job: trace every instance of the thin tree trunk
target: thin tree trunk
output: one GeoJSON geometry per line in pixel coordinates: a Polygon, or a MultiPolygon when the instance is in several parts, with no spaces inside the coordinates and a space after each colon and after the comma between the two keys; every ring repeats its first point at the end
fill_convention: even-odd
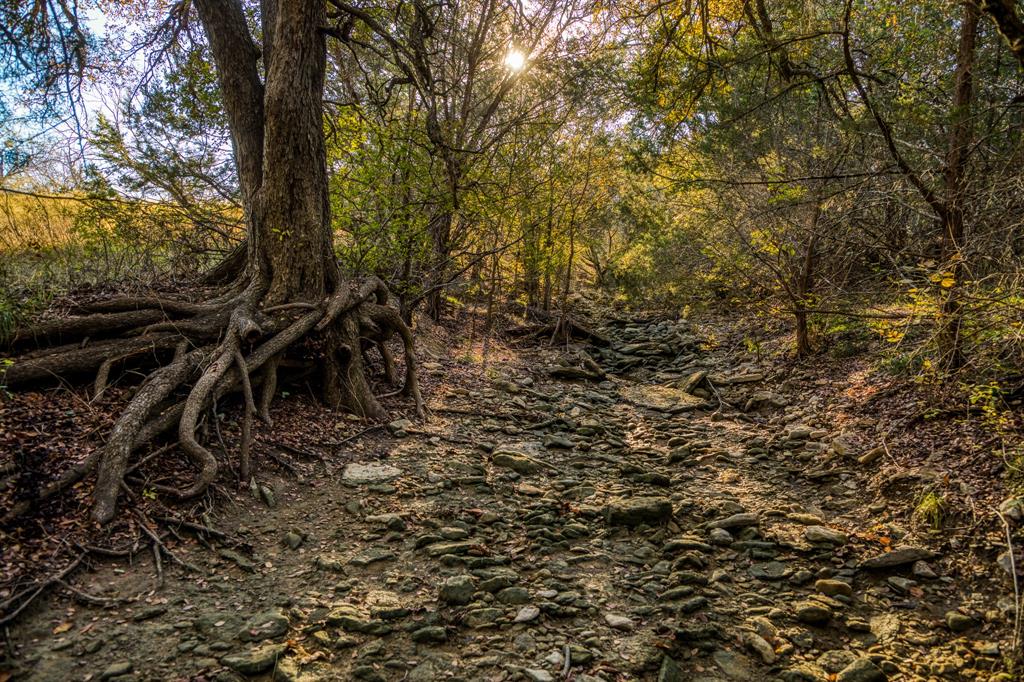
{"type": "Polygon", "coordinates": [[[980,13],[977,4],[969,0],[963,4],[964,9],[957,61],[956,80],[953,107],[953,123],[950,133],[950,144],[945,171],[946,211],[942,221],[942,256],[953,282],[946,293],[942,305],[942,326],[939,336],[940,351],[947,368],[952,370],[959,369],[964,363],[962,327],[964,316],[962,288],[966,271],[964,253],[964,196],[967,159],[974,132],[972,108],[973,100],[973,72],[976,50],[976,40],[980,13]]]}

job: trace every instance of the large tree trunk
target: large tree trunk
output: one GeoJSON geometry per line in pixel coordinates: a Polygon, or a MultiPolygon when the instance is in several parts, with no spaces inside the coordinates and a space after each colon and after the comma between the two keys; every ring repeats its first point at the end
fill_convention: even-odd
{"type": "Polygon", "coordinates": [[[323,93],[326,53],[323,33],[318,29],[326,23],[325,4],[316,0],[292,0],[281,3],[277,10],[274,32],[274,58],[268,71],[264,100],[263,181],[252,202],[250,234],[250,263],[268,287],[262,301],[270,306],[299,301],[318,302],[338,286],[339,278],[329,226],[329,209],[325,143],[323,129],[323,93]]]}
{"type": "Polygon", "coordinates": [[[20,356],[4,376],[9,386],[55,376],[96,371],[96,391],[101,393],[112,366],[155,357],[167,363],[148,377],[119,417],[103,450],[39,494],[40,499],[64,490],[98,466],[93,515],[100,523],[112,520],[132,453],[176,427],[178,445],[198,472],[193,482],[181,488],[153,485],[154,491],[184,500],[203,494],[219,473],[219,462],[197,436],[201,420],[215,401],[228,393],[241,392],[245,409],[238,469],[246,478],[251,470],[252,419],[256,414],[269,423],[269,406],[278,385],[277,367],[292,347],[301,346],[304,361],[311,356],[327,402],[366,417],[381,418],[386,415],[372,392],[362,364],[363,341],[383,344],[397,332],[405,350],[406,374],[403,393],[415,398],[417,414],[424,414],[415,373],[412,336],[397,311],[387,307],[388,291],[375,277],[352,285],[343,281],[334,255],[330,225],[322,98],[325,72],[325,4],[320,0],[263,0],[263,28],[274,49],[263,84],[257,67],[260,53],[251,37],[240,0],[197,0],[197,9],[209,37],[231,133],[248,226],[244,260],[234,253],[229,267],[220,268],[217,279],[226,285],[195,302],[157,298],[130,298],[107,301],[88,310],[91,314],[19,332],[11,345],[16,348],[39,342],[52,346],[20,356]]]}

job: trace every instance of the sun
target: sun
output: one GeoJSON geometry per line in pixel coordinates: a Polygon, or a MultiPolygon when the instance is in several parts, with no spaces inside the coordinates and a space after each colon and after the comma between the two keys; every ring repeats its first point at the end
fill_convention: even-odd
{"type": "Polygon", "coordinates": [[[510,48],[504,59],[505,66],[511,70],[517,72],[524,68],[526,61],[526,57],[523,52],[515,48],[510,48]]]}

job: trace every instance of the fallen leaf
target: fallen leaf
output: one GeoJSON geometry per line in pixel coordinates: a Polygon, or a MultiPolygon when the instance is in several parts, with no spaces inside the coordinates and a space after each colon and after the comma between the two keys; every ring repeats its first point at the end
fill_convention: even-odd
{"type": "Polygon", "coordinates": [[[60,634],[66,632],[72,628],[72,622],[64,622],[53,628],[52,633],[55,634],[60,634]]]}

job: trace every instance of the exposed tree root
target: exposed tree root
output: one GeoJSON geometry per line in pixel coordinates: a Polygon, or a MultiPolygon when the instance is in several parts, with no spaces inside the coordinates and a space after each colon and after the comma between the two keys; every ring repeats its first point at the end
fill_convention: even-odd
{"type": "MultiPolygon", "coordinates": [[[[221,465],[199,436],[201,418],[216,401],[230,393],[240,393],[245,407],[237,462],[241,482],[246,483],[252,475],[253,417],[270,423],[270,407],[278,387],[280,367],[289,354],[307,358],[312,353],[320,370],[325,401],[367,418],[382,419],[387,415],[370,389],[363,363],[363,345],[374,344],[381,349],[388,381],[394,378],[394,361],[384,344],[397,333],[404,347],[405,378],[400,393],[413,399],[418,416],[425,415],[418,382],[412,333],[394,308],[387,306],[388,290],[379,279],[371,278],[337,290],[321,303],[298,301],[260,306],[265,287],[255,284],[230,286],[199,304],[156,297],[121,298],[85,306],[83,315],[41,324],[16,336],[9,349],[20,353],[4,375],[4,384],[14,387],[63,377],[92,376],[94,397],[105,393],[115,368],[154,367],[121,412],[104,446],[42,491],[39,500],[55,495],[97,469],[92,516],[103,524],[114,518],[124,484],[132,454],[175,428],[177,445],[197,470],[194,480],[180,487],[154,484],[151,489],[183,501],[204,494],[217,478],[221,465]]],[[[28,503],[11,510],[4,518],[5,523],[28,510],[28,503]]],[[[166,451],[159,448],[148,456],[158,457],[166,451]]]]}

